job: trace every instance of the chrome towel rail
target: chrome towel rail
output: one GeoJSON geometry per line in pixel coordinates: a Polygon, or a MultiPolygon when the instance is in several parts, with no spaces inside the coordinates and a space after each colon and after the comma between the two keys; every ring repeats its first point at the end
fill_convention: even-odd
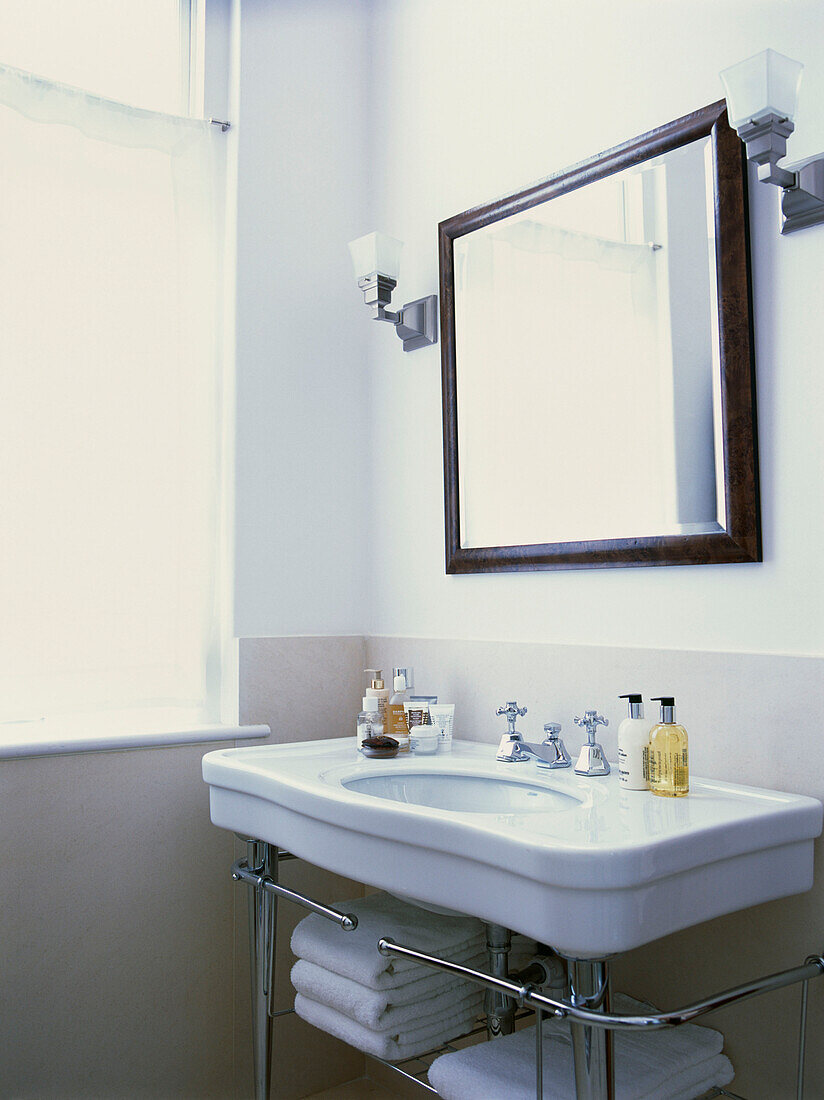
{"type": "Polygon", "coordinates": [[[803,965],[773,974],[732,988],[707,999],[692,1004],[673,1012],[644,1015],[625,1015],[593,1011],[564,1000],[556,1000],[538,992],[530,985],[523,985],[420,952],[382,937],[377,948],[385,956],[409,958],[436,969],[443,970],[496,991],[505,993],[522,1005],[590,1026],[607,1029],[640,1030],[654,1030],[686,1023],[714,1010],[736,1003],[753,996],[824,975],[824,957],[812,956],[803,965]]]}
{"type": "MultiPolygon", "coordinates": [[[[536,1034],[536,1079],[537,1097],[542,1098],[542,1053],[541,1030],[542,1014],[546,1012],[560,1019],[568,1019],[573,1026],[573,1045],[576,1027],[601,1029],[607,1033],[613,1030],[635,1030],[652,1031],[684,1024],[712,1011],[738,1003],[751,997],[798,983],[802,983],[802,1000],[798,1052],[796,1100],[804,1100],[804,1080],[808,983],[812,979],[824,975],[824,956],[809,956],[803,965],[768,975],[732,988],[673,1012],[642,1015],[625,1015],[591,1010],[563,999],[558,1000],[540,993],[530,984],[521,984],[423,953],[383,937],[378,944],[378,951],[385,956],[407,958],[512,997],[520,1006],[534,1009],[537,1015],[536,1034]]],[[[598,1089],[590,1091],[590,1082],[585,1081],[579,1095],[612,1096],[612,1085],[607,1083],[605,1093],[598,1089]]]]}
{"type": "Polygon", "coordinates": [[[255,888],[261,888],[273,895],[295,903],[327,919],[339,924],[344,931],[353,931],[359,922],[354,914],[345,914],[331,907],[322,904],[306,896],[282,886],[267,875],[249,870],[246,859],[239,859],[232,865],[232,878],[236,881],[242,882],[255,888]]]}

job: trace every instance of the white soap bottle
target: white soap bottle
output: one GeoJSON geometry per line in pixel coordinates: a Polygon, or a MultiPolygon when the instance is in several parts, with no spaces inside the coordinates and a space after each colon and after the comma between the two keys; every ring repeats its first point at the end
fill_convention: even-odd
{"type": "Polygon", "coordinates": [[[628,700],[629,714],[621,723],[618,730],[618,747],[619,781],[622,787],[629,790],[647,790],[649,786],[645,763],[652,723],[644,719],[643,701],[641,694],[627,694],[619,697],[628,700]]]}

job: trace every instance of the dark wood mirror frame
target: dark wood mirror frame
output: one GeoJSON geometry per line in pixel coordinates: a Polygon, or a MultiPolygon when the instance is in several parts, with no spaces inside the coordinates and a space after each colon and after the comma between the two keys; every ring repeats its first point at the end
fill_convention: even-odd
{"type": "Polygon", "coordinates": [[[454,574],[504,571],[755,562],[762,561],[757,451],[755,379],[749,251],[746,158],[743,144],[727,123],[726,103],[722,100],[606,151],[509,197],[466,211],[439,224],[439,237],[445,502],[446,572],[454,574]],[[718,322],[720,346],[723,459],[727,530],[713,533],[485,547],[461,547],[460,535],[455,310],[453,241],[459,237],[613,173],[709,135],[713,152],[718,322]]]}

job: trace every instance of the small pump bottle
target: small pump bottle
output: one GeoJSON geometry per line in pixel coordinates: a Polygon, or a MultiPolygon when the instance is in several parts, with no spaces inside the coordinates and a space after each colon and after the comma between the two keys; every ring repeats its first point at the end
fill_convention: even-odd
{"type": "Polygon", "coordinates": [[[650,791],[659,796],[678,797],[687,795],[689,791],[688,735],[684,727],[675,723],[675,697],[661,697],[655,700],[661,703],[659,723],[650,730],[648,753],[648,778],[650,791]]]}
{"type": "Polygon", "coordinates": [[[402,674],[394,676],[394,693],[387,703],[385,733],[399,742],[398,753],[408,753],[410,749],[410,737],[405,710],[403,704],[409,701],[409,696],[406,677],[402,674]]]}
{"type": "Polygon", "coordinates": [[[366,738],[383,736],[384,730],[384,725],[379,708],[379,700],[374,697],[365,696],[362,701],[363,709],[357,718],[357,745],[359,750],[366,738]]]}
{"type": "Polygon", "coordinates": [[[622,787],[629,790],[647,790],[649,786],[645,767],[651,723],[644,719],[643,701],[641,694],[627,694],[619,697],[628,700],[629,714],[621,723],[618,730],[618,750],[619,780],[622,787]]]}
{"type": "Polygon", "coordinates": [[[379,709],[381,717],[381,721],[385,727],[386,721],[386,705],[391,693],[389,689],[385,687],[381,669],[365,669],[364,671],[370,678],[370,684],[365,693],[366,697],[373,697],[378,699],[379,709]]]}

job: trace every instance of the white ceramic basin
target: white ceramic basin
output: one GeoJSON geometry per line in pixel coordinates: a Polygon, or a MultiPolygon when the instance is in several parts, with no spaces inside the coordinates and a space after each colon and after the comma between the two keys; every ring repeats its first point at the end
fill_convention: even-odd
{"type": "Polygon", "coordinates": [[[547,812],[575,808],[581,801],[570,794],[527,781],[515,782],[502,778],[461,774],[434,774],[430,771],[360,776],[341,780],[342,786],[349,791],[412,805],[463,813],[524,813],[547,812]]]}
{"type": "Polygon", "coordinates": [[[822,805],[812,798],[692,778],[690,796],[673,800],[621,789],[615,770],[609,777],[584,779],[569,769],[548,773],[532,763],[496,763],[494,745],[456,741],[453,754],[368,761],[356,752],[354,738],[213,751],[203,758],[203,777],[210,784],[211,818],[217,825],[279,845],[316,864],[371,885],[436,906],[472,914],[536,938],[571,956],[595,958],[623,951],[721,914],[805,890],[812,886],[813,840],[822,830],[822,805]]]}

